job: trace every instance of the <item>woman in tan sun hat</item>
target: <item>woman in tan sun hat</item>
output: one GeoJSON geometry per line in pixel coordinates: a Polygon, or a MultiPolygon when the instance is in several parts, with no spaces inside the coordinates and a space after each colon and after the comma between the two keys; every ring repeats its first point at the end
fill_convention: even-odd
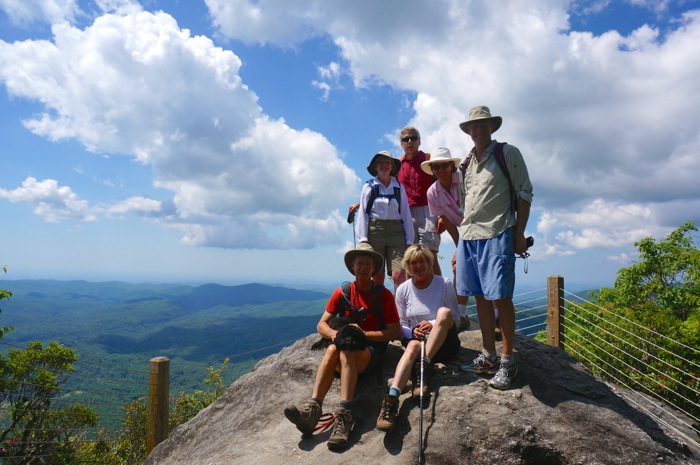
{"type": "MultiPolygon", "coordinates": [[[[360,243],[366,242],[370,244],[374,250],[384,255],[387,270],[393,281],[395,290],[406,279],[406,275],[400,264],[407,246],[413,243],[414,233],[411,214],[405,189],[395,178],[401,166],[400,162],[387,151],[382,151],[375,154],[367,167],[368,172],[374,177],[363,186],[358,217],[356,224],[356,234],[360,243]]],[[[373,278],[376,283],[383,283],[384,275],[383,270],[373,278]]]]}

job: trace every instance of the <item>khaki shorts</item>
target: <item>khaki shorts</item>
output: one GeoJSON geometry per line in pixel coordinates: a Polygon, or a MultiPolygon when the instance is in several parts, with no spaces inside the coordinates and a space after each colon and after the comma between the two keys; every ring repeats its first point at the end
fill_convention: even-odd
{"type": "Polygon", "coordinates": [[[402,221],[400,220],[388,220],[370,219],[368,235],[368,241],[374,250],[382,254],[386,261],[387,274],[390,276],[393,270],[402,270],[401,264],[406,247],[406,237],[402,221]]]}
{"type": "Polygon", "coordinates": [[[419,243],[427,247],[434,252],[438,251],[441,240],[440,236],[437,232],[437,218],[430,215],[429,208],[426,204],[425,206],[418,206],[410,207],[413,220],[414,232],[414,243],[419,243]]]}

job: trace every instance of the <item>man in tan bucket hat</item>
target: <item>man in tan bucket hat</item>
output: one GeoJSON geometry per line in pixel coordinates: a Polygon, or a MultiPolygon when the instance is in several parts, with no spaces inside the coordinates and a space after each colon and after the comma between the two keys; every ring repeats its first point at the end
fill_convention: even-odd
{"type": "Polygon", "coordinates": [[[494,375],[489,384],[496,389],[507,389],[518,372],[513,350],[515,327],[515,312],[512,299],[515,279],[515,255],[525,254],[528,248],[525,234],[532,198],[532,186],[524,160],[519,150],[514,146],[493,140],[492,135],[502,126],[502,117],[492,116],[489,107],[477,106],[471,109],[467,120],[459,124],[460,129],[471,137],[474,145],[465,160],[461,185],[461,202],[464,214],[459,230],[460,239],[457,249],[457,295],[475,296],[483,343],[482,353],[471,362],[460,366],[461,370],[474,373],[494,375]],[[494,305],[498,308],[503,344],[501,356],[497,356],[495,345],[495,322],[494,305]]]}

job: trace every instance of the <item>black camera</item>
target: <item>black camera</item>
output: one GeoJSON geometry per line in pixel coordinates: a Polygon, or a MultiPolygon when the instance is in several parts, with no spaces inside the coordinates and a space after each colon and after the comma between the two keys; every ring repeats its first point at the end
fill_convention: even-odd
{"type": "Polygon", "coordinates": [[[534,240],[533,236],[530,236],[526,238],[526,246],[529,248],[533,246],[534,244],[534,240]]]}

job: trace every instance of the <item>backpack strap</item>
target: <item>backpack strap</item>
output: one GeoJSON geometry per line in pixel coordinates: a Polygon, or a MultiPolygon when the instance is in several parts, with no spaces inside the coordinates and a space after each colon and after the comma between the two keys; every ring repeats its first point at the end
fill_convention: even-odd
{"type": "Polygon", "coordinates": [[[375,284],[373,287],[374,301],[373,305],[373,309],[376,315],[379,324],[380,330],[386,329],[386,323],[384,317],[382,305],[382,296],[384,288],[384,284],[375,284]]]}
{"type": "Polygon", "coordinates": [[[367,184],[369,184],[370,188],[371,189],[369,198],[366,206],[365,213],[369,214],[373,206],[375,200],[378,196],[378,185],[372,183],[370,179],[369,181],[368,179],[367,184]]]}
{"type": "Polygon", "coordinates": [[[494,152],[495,157],[498,165],[508,181],[510,193],[510,210],[512,214],[515,214],[517,207],[517,198],[514,186],[510,177],[510,174],[505,161],[504,151],[504,147],[506,144],[506,142],[501,142],[496,144],[494,152]]]}
{"type": "Polygon", "coordinates": [[[382,197],[391,199],[392,198],[396,199],[398,206],[398,212],[401,213],[400,190],[401,192],[400,185],[393,188],[393,194],[389,195],[379,195],[379,184],[373,181],[375,179],[371,179],[366,182],[370,185],[371,190],[370,194],[365,211],[366,214],[369,214],[373,206],[374,202],[378,197],[382,197]]]}
{"type": "Polygon", "coordinates": [[[345,296],[345,297],[349,299],[350,297],[350,287],[351,283],[347,281],[345,282],[343,282],[341,286],[341,291],[345,296]]]}
{"type": "Polygon", "coordinates": [[[463,180],[466,174],[466,172],[468,168],[472,157],[470,153],[459,166],[459,170],[461,174],[462,180],[463,180]]]}
{"type": "Polygon", "coordinates": [[[396,199],[398,206],[398,212],[400,215],[401,211],[401,204],[400,197],[401,199],[400,192],[401,192],[400,185],[394,187],[394,198],[396,199]]]}
{"type": "Polygon", "coordinates": [[[354,307],[351,302],[351,283],[346,281],[347,282],[343,282],[340,289],[344,299],[341,299],[341,305],[338,313],[340,313],[335,316],[350,317],[358,311],[354,307]]]}

